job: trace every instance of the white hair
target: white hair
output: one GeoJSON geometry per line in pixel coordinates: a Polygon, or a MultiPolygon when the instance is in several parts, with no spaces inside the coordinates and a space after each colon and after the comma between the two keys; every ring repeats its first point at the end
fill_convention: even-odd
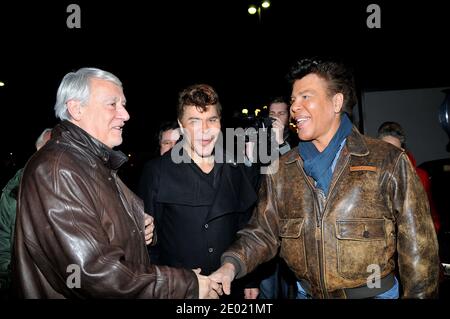
{"type": "Polygon", "coordinates": [[[44,138],[47,133],[47,132],[51,132],[52,130],[51,128],[47,128],[40,134],[35,143],[36,149],[40,149],[47,141],[44,141],[44,138]]]}
{"type": "Polygon", "coordinates": [[[76,100],[81,102],[81,105],[85,105],[88,101],[89,97],[90,79],[95,78],[106,80],[112,82],[122,88],[122,82],[113,74],[97,68],[82,68],[75,72],[71,72],[65,75],[61,82],[57,92],[56,103],[54,108],[56,117],[62,120],[69,120],[71,117],[67,109],[67,102],[71,100],[76,100]]]}

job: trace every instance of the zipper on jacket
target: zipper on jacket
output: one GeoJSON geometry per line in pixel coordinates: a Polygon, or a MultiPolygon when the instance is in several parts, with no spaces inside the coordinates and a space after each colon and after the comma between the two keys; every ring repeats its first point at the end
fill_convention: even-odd
{"type": "Polygon", "coordinates": [[[336,179],[334,181],[329,190],[328,195],[326,198],[326,199],[323,212],[325,213],[326,210],[329,202],[330,195],[334,189],[341,176],[348,164],[350,160],[350,155],[347,155],[347,157],[344,164],[338,173],[338,175],[336,179]]]}
{"type": "MultiPolygon", "coordinates": [[[[325,196],[325,203],[323,208],[323,212],[321,220],[321,243],[325,242],[324,241],[323,234],[323,225],[322,221],[325,216],[326,211],[328,206],[330,196],[332,193],[337,183],[341,177],[341,176],[348,164],[350,160],[350,155],[347,155],[347,157],[342,167],[339,171],[337,176],[334,180],[333,184],[330,187],[328,194],[328,196],[325,196]]],[[[321,275],[323,275],[323,270],[325,267],[323,263],[324,263],[324,257],[323,244],[321,247],[321,256],[322,262],[321,267],[322,271],[321,275]]],[[[327,287],[326,279],[325,276],[321,276],[322,282],[324,287],[327,287]]],[[[324,292],[325,298],[328,298],[328,292],[325,288],[324,292]]]]}
{"type": "Polygon", "coordinates": [[[324,279],[323,254],[323,247],[322,243],[323,239],[322,216],[320,209],[320,205],[319,205],[317,196],[315,192],[316,188],[311,182],[301,167],[297,160],[297,165],[302,175],[308,184],[313,195],[316,219],[315,235],[316,243],[318,251],[319,267],[319,275],[320,287],[323,297],[324,298],[328,298],[328,295],[324,279]]]}
{"type": "Polygon", "coordinates": [[[330,196],[341,176],[348,164],[350,160],[350,156],[348,154],[344,164],[338,173],[337,178],[335,178],[333,183],[330,187],[328,194],[328,196],[324,196],[322,192],[319,196],[323,195],[325,199],[325,203],[322,211],[318,196],[316,193],[316,188],[311,182],[301,167],[297,160],[297,165],[302,173],[303,176],[310,188],[313,194],[314,202],[314,206],[317,207],[316,212],[316,224],[315,237],[319,253],[318,255],[319,259],[319,270],[320,282],[322,293],[324,298],[328,298],[328,292],[326,288],[326,280],[324,274],[324,251],[323,244],[324,240],[323,231],[323,218],[325,215],[326,210],[328,206],[330,196]]]}

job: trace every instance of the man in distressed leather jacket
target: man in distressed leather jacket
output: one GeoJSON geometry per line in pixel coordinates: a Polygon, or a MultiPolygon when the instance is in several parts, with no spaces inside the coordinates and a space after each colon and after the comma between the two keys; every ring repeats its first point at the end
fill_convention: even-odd
{"type": "Polygon", "coordinates": [[[345,113],[356,101],[352,76],[344,66],[336,62],[305,59],[299,62],[291,71],[290,75],[293,82],[291,116],[296,123],[300,140],[299,146],[280,158],[278,170],[266,176],[260,191],[259,204],[248,226],[239,232],[240,237],[222,256],[222,267],[210,276],[223,284],[224,292],[228,294],[230,281],[252,271],[257,265],[274,257],[281,244],[280,254],[297,276],[300,298],[395,298],[400,295],[405,298],[427,298],[436,297],[438,288],[438,246],[426,195],[412,165],[403,151],[387,143],[361,135],[351,123],[345,113]]]}
{"type": "Polygon", "coordinates": [[[122,128],[130,117],[125,107],[126,102],[120,80],[109,72],[93,68],[84,68],[65,76],[58,90],[55,114],[63,121],[54,128],[51,140],[29,160],[24,170],[19,191],[17,217],[15,233],[12,286],[18,297],[31,298],[217,298],[214,288],[219,290],[219,286],[206,277],[193,270],[152,265],[146,247],[152,240],[152,218],[144,213],[143,202],[124,185],[117,174],[117,170],[127,159],[127,155],[112,149],[122,143],[122,128]]]}

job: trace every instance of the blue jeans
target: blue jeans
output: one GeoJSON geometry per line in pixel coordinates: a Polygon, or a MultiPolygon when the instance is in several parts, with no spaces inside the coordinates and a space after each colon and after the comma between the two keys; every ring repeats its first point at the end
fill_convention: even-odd
{"type": "Polygon", "coordinates": [[[373,299],[399,299],[399,284],[397,278],[394,276],[395,283],[394,283],[393,287],[389,290],[374,297],[373,299]]]}
{"type": "Polygon", "coordinates": [[[278,297],[279,286],[278,269],[276,269],[270,276],[262,280],[261,280],[259,288],[260,290],[258,298],[261,299],[277,299],[278,297]]]}
{"type": "MultiPolygon", "coordinates": [[[[399,297],[399,285],[398,281],[396,277],[394,277],[395,282],[392,288],[389,290],[374,297],[372,298],[375,299],[398,299],[399,297]]],[[[297,294],[296,299],[312,299],[312,297],[306,293],[306,292],[301,285],[297,280],[297,294]]]]}
{"type": "Polygon", "coordinates": [[[288,293],[288,284],[285,279],[280,269],[280,265],[278,261],[274,265],[272,274],[267,277],[260,282],[260,288],[259,286],[260,292],[258,298],[261,299],[282,299],[287,297],[288,293]]]}

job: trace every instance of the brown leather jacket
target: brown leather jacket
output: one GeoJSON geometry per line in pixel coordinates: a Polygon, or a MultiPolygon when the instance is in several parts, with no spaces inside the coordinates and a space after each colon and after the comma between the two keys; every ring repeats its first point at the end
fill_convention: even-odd
{"type": "Polygon", "coordinates": [[[13,284],[18,297],[31,298],[198,298],[198,283],[194,271],[151,265],[144,239],[144,213],[142,201],[125,186],[117,175],[117,169],[128,159],[123,153],[110,149],[70,122],[64,121],[53,130],[51,140],[31,158],[25,168],[19,193],[13,268],[13,284]],[[79,271],[79,282],[76,277],[79,271]]]}
{"type": "Polygon", "coordinates": [[[280,254],[298,278],[309,285],[311,295],[315,298],[347,298],[346,289],[367,285],[367,279],[372,273],[367,269],[370,264],[380,265],[381,279],[397,270],[405,298],[427,298],[436,296],[438,284],[438,246],[426,195],[412,165],[404,152],[387,143],[363,136],[354,127],[337,161],[327,199],[314,186],[314,181],[304,173],[302,160],[296,147],[280,159],[278,172],[267,175],[260,191],[259,203],[249,225],[239,233],[240,237],[223,256],[222,260],[232,262],[238,267],[238,278],[251,271],[260,263],[273,257],[281,244],[280,254]]]}

